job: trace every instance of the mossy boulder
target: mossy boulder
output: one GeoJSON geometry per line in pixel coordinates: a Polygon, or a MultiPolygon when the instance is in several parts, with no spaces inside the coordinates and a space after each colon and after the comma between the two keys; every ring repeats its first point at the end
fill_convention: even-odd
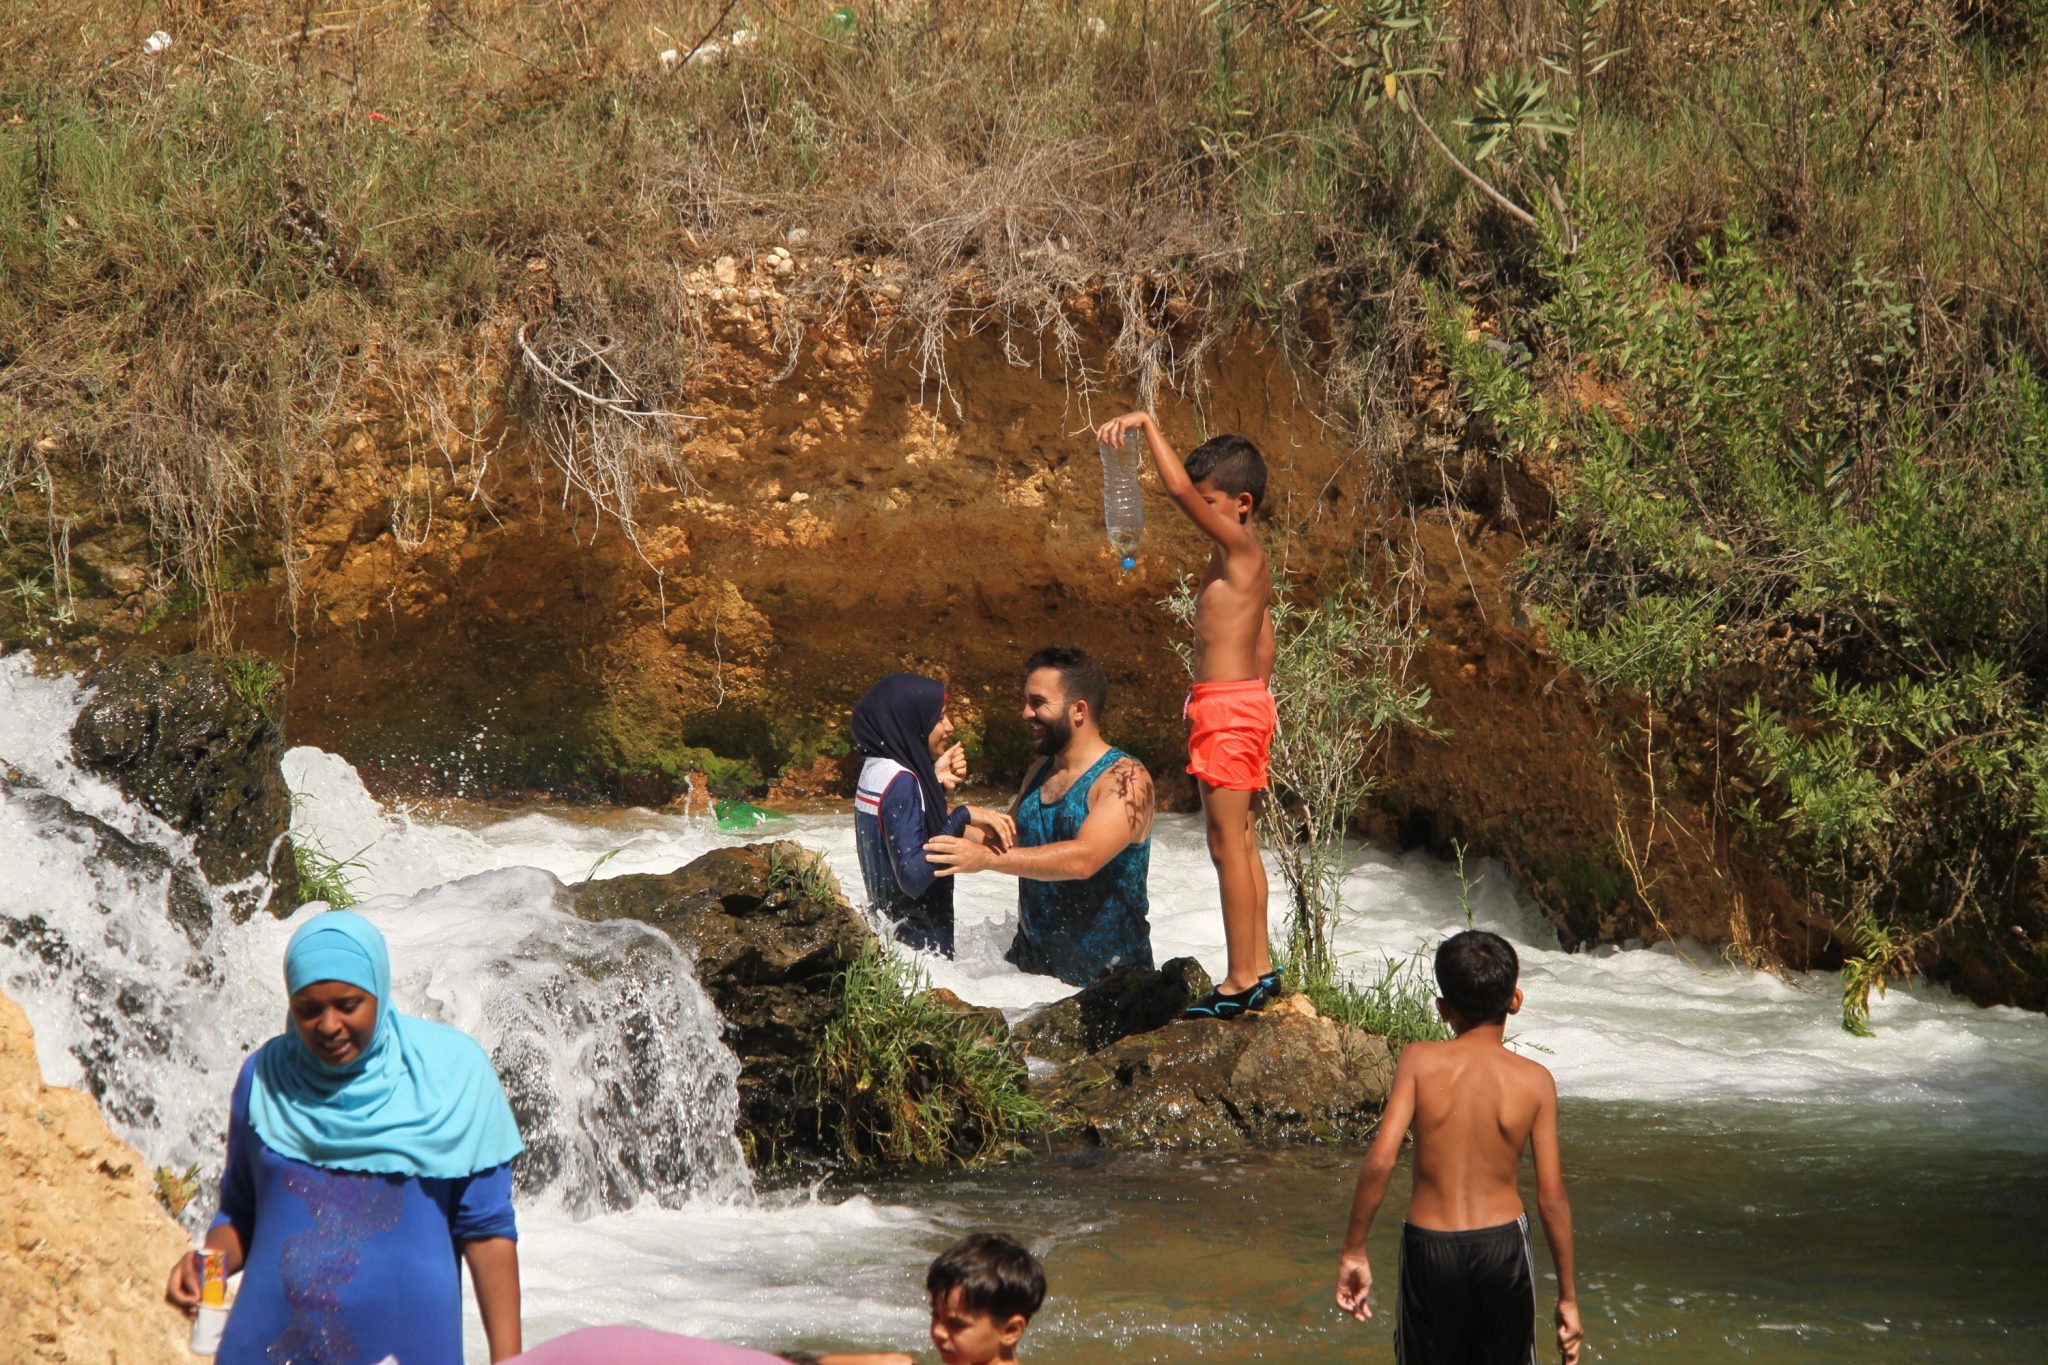
{"type": "Polygon", "coordinates": [[[1391,1086],[1393,1060],[1385,1040],[1321,1017],[1303,996],[1289,996],[1259,1015],[1232,1020],[1178,1020],[1154,1031],[1129,1037],[1088,1055],[1033,1086],[1033,1094],[1064,1121],[1056,1142],[1113,1149],[1236,1149],[1319,1142],[1361,1142],[1371,1132],[1391,1086]]]}
{"type": "Polygon", "coordinates": [[[292,807],[280,766],[285,743],[269,694],[275,676],[252,685],[248,666],[202,652],[169,658],[131,650],[87,678],[91,694],[71,730],[74,753],[85,767],[115,782],[123,793],[190,838],[199,866],[215,889],[226,891],[234,919],[243,920],[267,903],[283,914],[295,903],[289,894],[296,880],[286,835],[292,807]],[[275,896],[259,875],[278,885],[275,896]]]}
{"type": "Polygon", "coordinates": [[[819,1037],[842,1007],[835,981],[873,935],[866,923],[845,899],[818,855],[789,841],[713,850],[674,872],[588,881],[566,888],[565,906],[584,920],[632,919],[660,930],[695,958],[697,977],[724,1020],[726,1040],[739,1058],[740,1135],[758,1169],[808,1151],[832,1149],[832,1136],[820,1132],[813,1054],[819,1037]]]}

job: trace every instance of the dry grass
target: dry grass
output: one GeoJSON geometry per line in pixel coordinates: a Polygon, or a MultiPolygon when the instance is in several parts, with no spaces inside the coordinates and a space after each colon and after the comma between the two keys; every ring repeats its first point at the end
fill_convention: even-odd
{"type": "MultiPolygon", "coordinates": [[[[0,23],[0,437],[10,571],[41,570],[61,596],[63,520],[112,505],[147,523],[161,572],[211,598],[236,555],[292,575],[292,513],[343,405],[387,404],[416,465],[444,462],[473,490],[500,460],[525,459],[550,490],[631,530],[640,487],[688,477],[682,442],[702,323],[684,268],[807,233],[806,255],[849,267],[804,274],[779,325],[793,360],[808,325],[851,316],[878,347],[917,366],[931,404],[948,404],[947,347],[964,332],[996,331],[1014,362],[1064,375],[1075,391],[1197,389],[1213,344],[1253,315],[1314,358],[1333,418],[1386,454],[1412,425],[1408,378],[1424,352],[1425,280],[1492,307],[1526,299],[1530,251],[1422,147],[1412,126],[1334,110],[1316,54],[1220,20],[1199,0],[860,5],[850,33],[825,23],[826,5],[635,0],[232,0],[117,12],[89,0],[57,0],[0,23]],[[744,15],[757,39],[714,66],[664,65],[659,54],[729,32],[744,15]],[[27,484],[35,453],[55,470],[59,506],[40,506],[27,484]],[[161,57],[140,50],[158,24],[177,40],[161,57]]],[[[1615,9],[1612,38],[1626,47],[1593,109],[1591,187],[1640,208],[1651,246],[1681,268],[1701,237],[1734,217],[1776,225],[1774,242],[1817,295],[1837,287],[1858,254],[1922,282],[1962,356],[1974,336],[2019,337],[2043,355],[2038,223],[2047,166],[2041,84],[2024,38],[1970,47],[1989,10],[1966,4],[1955,21],[1900,0],[1812,16],[1766,0],[1662,0],[1615,9]]],[[[1556,6],[1534,0],[1459,0],[1431,118],[1451,130],[1462,88],[1490,70],[1528,66],[1555,36],[1556,6]]],[[[394,535],[419,536],[404,484],[392,490],[394,535]]],[[[2025,34],[2023,6],[2003,5],[1998,32],[2025,34]]]]}

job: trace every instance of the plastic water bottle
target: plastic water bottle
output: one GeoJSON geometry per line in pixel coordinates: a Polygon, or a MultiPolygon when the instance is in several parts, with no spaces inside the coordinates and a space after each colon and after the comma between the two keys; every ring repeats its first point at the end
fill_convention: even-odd
{"type": "Polygon", "coordinates": [[[1098,442],[1098,451],[1103,467],[1105,527],[1111,547],[1126,572],[1133,570],[1144,522],[1140,477],[1143,455],[1143,431],[1134,427],[1119,448],[1098,442]]]}

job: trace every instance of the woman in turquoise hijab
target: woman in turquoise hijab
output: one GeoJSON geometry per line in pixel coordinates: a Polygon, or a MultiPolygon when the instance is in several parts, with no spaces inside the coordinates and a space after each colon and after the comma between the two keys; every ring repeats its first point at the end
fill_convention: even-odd
{"type": "MultiPolygon", "coordinates": [[[[390,1003],[391,970],[382,934],[358,914],[335,910],[315,916],[294,933],[286,953],[287,1026],[245,1062],[233,1091],[220,1212],[205,1241],[244,1277],[216,1358],[218,1365],[368,1365],[394,1355],[406,1365],[463,1365],[459,1261],[468,1265],[494,1363],[521,1351],[518,1272],[509,1162],[524,1146],[497,1076],[483,1047],[457,1029],[399,1013],[390,1003]]],[[[173,1270],[166,1297],[190,1312],[200,1295],[197,1256],[187,1256],[173,1270]]]]}

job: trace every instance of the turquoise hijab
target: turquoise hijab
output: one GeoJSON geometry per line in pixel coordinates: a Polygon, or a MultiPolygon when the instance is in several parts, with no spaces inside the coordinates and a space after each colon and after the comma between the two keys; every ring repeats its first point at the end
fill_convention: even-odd
{"type": "Polygon", "coordinates": [[[259,1050],[248,1101],[248,1120],[264,1143],[278,1153],[319,1167],[424,1178],[461,1178],[500,1166],[524,1149],[514,1118],[490,1058],[479,1044],[458,1029],[399,1013],[391,1004],[391,972],[384,938],[366,919],[347,911],[328,911],[312,918],[292,935],[284,961],[288,995],[322,980],[346,983],[374,995],[378,1008],[371,1042],[356,1059],[339,1068],[322,1062],[307,1048],[288,1013],[287,1029],[259,1050]]]}

